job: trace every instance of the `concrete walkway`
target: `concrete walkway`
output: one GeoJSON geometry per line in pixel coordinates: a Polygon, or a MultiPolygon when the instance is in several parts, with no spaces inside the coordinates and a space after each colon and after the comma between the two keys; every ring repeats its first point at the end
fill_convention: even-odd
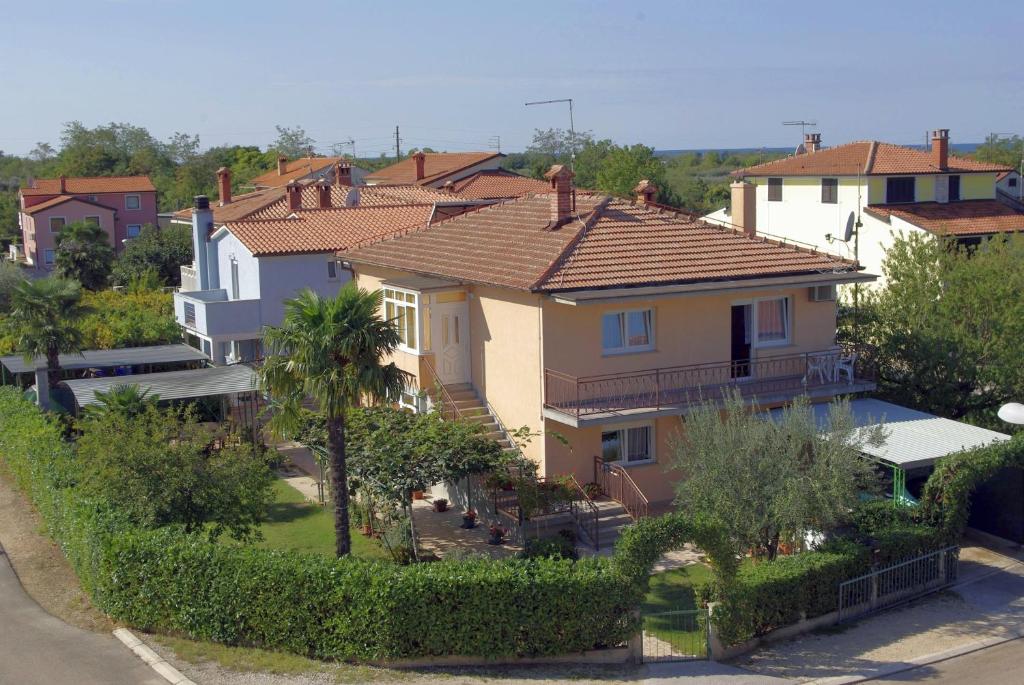
{"type": "Polygon", "coordinates": [[[964,547],[961,556],[959,581],[952,589],[850,624],[823,630],[760,649],[735,661],[736,665],[767,675],[789,678],[798,681],[844,682],[881,676],[943,654],[980,647],[1002,639],[1010,639],[1024,634],[1024,562],[981,547],[964,547]]]}
{"type": "Polygon", "coordinates": [[[166,685],[166,681],[113,637],[90,632],[71,626],[48,614],[25,593],[4,552],[0,547],[0,683],[24,685],[52,685],[68,683],[79,685],[166,685]]]}
{"type": "Polygon", "coordinates": [[[412,513],[421,553],[431,553],[441,558],[456,556],[487,556],[493,558],[509,557],[522,550],[521,546],[506,541],[501,545],[488,545],[489,532],[487,521],[480,520],[474,529],[461,529],[463,510],[450,507],[446,512],[438,513],[433,510],[433,498],[428,495],[426,499],[413,501],[412,513]]]}

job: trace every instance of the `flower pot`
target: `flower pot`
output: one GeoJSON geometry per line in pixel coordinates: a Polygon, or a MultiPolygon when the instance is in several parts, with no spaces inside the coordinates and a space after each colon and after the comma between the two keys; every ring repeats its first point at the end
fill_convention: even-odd
{"type": "Polygon", "coordinates": [[[365,536],[370,536],[373,534],[373,530],[371,526],[367,524],[363,524],[361,528],[361,533],[365,536]]]}
{"type": "Polygon", "coordinates": [[[503,536],[499,535],[492,535],[488,540],[488,544],[493,545],[501,545],[503,542],[503,536]]]}
{"type": "Polygon", "coordinates": [[[434,503],[434,511],[438,513],[442,513],[448,511],[448,502],[436,501],[434,503]]]}
{"type": "Polygon", "coordinates": [[[465,529],[470,529],[475,528],[476,524],[476,517],[464,516],[462,518],[463,522],[461,527],[465,529]]]}
{"type": "Polygon", "coordinates": [[[412,492],[412,496],[413,500],[420,500],[424,499],[424,492],[419,490],[415,490],[412,492]]]}

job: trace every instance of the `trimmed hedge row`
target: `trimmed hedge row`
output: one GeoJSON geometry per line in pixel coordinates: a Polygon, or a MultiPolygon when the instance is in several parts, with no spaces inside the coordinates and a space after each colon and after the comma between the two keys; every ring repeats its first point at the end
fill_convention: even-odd
{"type": "Polygon", "coordinates": [[[75,487],[74,451],[63,441],[63,430],[10,388],[0,388],[0,453],[43,516],[51,536],[58,541],[96,605],[115,618],[142,629],[181,633],[194,638],[277,649],[319,658],[354,660],[454,655],[496,657],[558,654],[623,643],[639,629],[634,613],[642,592],[604,559],[582,560],[540,559],[500,561],[480,560],[399,566],[356,559],[336,560],[314,555],[214,544],[176,529],[134,530],[103,502],[86,500],[75,487]]]}

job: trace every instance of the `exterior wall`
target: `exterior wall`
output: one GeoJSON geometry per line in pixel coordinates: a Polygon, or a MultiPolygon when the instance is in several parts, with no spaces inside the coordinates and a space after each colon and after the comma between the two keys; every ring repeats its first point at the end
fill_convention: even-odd
{"type": "Polygon", "coordinates": [[[824,252],[849,256],[843,249],[843,243],[830,243],[825,237],[827,233],[841,239],[850,213],[856,214],[859,204],[869,192],[862,179],[854,177],[839,177],[838,202],[834,204],[821,202],[821,177],[788,177],[783,179],[782,201],[768,201],[767,178],[756,178],[756,226],[758,231],[802,242],[824,252]]]}
{"type": "Polygon", "coordinates": [[[1024,181],[1018,172],[1014,171],[1005,176],[1003,179],[997,182],[997,188],[1003,192],[1015,198],[1024,200],[1024,181]]]}
{"type": "MultiPolygon", "coordinates": [[[[358,287],[371,292],[381,289],[385,280],[409,277],[409,273],[366,265],[359,265],[355,267],[356,276],[355,280],[358,287]]],[[[420,359],[420,355],[400,350],[397,350],[386,362],[394,361],[399,368],[412,376],[418,389],[426,389],[431,386],[432,381],[426,368],[420,359]]],[[[422,326],[416,339],[423,341],[422,326]]]]}
{"type": "Polygon", "coordinates": [[[961,198],[965,200],[974,199],[993,199],[997,196],[995,191],[996,187],[995,173],[965,174],[961,175],[961,198]]]}
{"type": "MultiPolygon", "coordinates": [[[[336,279],[332,280],[328,279],[327,262],[336,259],[333,253],[320,253],[316,254],[263,257],[258,258],[259,266],[258,294],[261,304],[261,320],[263,325],[280,325],[284,312],[284,300],[294,297],[300,290],[308,288],[325,297],[336,295],[342,286],[350,280],[350,274],[338,266],[336,279]]],[[[221,280],[221,287],[230,287],[230,275],[227,281],[221,280]]]]}
{"type": "MultiPolygon", "coordinates": [[[[46,249],[55,249],[57,234],[51,232],[49,226],[50,218],[64,217],[66,225],[84,220],[87,216],[99,216],[100,226],[110,234],[114,229],[116,218],[115,211],[82,202],[70,201],[31,215],[21,213],[22,238],[26,254],[32,264],[41,269],[53,268],[44,264],[44,255],[46,249]]],[[[112,247],[116,247],[111,237],[110,243],[112,247]]]]}

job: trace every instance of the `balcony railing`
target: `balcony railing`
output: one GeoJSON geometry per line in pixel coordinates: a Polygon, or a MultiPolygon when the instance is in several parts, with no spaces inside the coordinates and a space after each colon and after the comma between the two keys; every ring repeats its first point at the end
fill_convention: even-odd
{"type": "Polygon", "coordinates": [[[851,349],[834,349],[791,355],[766,357],[746,360],[671,367],[623,373],[578,377],[545,368],[545,407],[579,418],[590,415],[633,410],[654,409],[720,400],[735,388],[744,398],[802,392],[833,387],[838,394],[844,386],[854,386],[874,380],[874,373],[865,355],[851,349]]]}

